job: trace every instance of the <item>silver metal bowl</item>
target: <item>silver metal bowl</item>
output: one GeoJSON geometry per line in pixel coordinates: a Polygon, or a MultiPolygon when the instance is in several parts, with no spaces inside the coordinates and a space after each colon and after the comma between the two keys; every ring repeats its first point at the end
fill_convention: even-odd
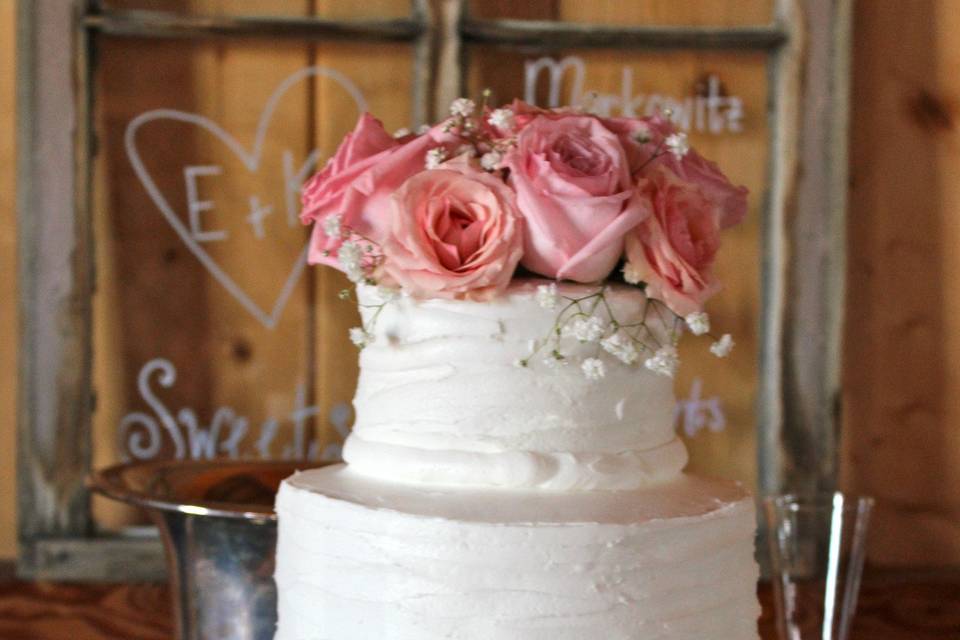
{"type": "Polygon", "coordinates": [[[107,497],[144,508],[158,527],[165,546],[178,640],[272,640],[276,625],[276,592],[273,576],[276,539],[276,516],[272,507],[280,482],[297,470],[317,467],[314,462],[156,461],[119,465],[95,472],[88,479],[91,489],[107,497]]]}

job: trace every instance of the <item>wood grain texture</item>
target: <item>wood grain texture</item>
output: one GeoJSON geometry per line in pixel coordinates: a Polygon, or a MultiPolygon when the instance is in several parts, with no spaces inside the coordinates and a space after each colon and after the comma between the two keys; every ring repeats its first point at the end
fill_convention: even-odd
{"type": "MultiPolygon", "coordinates": [[[[171,605],[167,588],[161,585],[84,586],[43,583],[22,583],[0,580],[0,637],[7,640],[172,640],[171,605]]],[[[960,634],[960,580],[956,577],[892,576],[869,578],[861,593],[860,604],[850,640],[955,640],[960,634]]],[[[762,584],[758,592],[764,611],[758,623],[763,640],[776,640],[771,594],[768,586],[762,584]]]]}
{"type": "Polygon", "coordinates": [[[18,5],[17,74],[32,80],[18,84],[17,141],[18,273],[20,320],[18,397],[17,498],[19,540],[26,546],[21,569],[31,571],[30,541],[43,536],[80,536],[90,533],[89,499],[83,480],[90,466],[89,416],[94,402],[90,390],[90,311],[93,269],[87,181],[75,162],[76,155],[86,154],[86,102],[76,97],[75,84],[85,82],[86,47],[83,37],[73,33],[74,2],[39,0],[18,5]]]}
{"type": "MultiPolygon", "coordinates": [[[[764,424],[767,431],[779,430],[780,454],[776,471],[764,477],[764,493],[808,493],[834,490],[837,484],[840,428],[837,408],[840,384],[842,316],[845,258],[844,232],[846,199],[849,66],[852,4],[850,0],[809,0],[797,3],[784,1],[783,6],[796,6],[803,12],[795,17],[805,27],[795,35],[802,43],[797,145],[795,163],[785,167],[794,174],[795,190],[787,200],[780,232],[784,241],[781,253],[764,253],[770,260],[769,270],[782,273],[783,324],[775,329],[781,334],[774,355],[780,362],[782,377],[778,397],[764,399],[768,403],[782,403],[782,425],[764,424]]],[[[769,449],[763,458],[776,458],[769,449]]],[[[781,95],[780,100],[793,100],[791,95],[781,95]]],[[[767,281],[777,276],[765,275],[767,281]]]]}
{"type": "Polygon", "coordinates": [[[0,636],[6,640],[143,640],[170,640],[172,636],[172,615],[168,590],[163,585],[126,585],[100,586],[13,582],[0,586],[0,636]]]}
{"type": "Polygon", "coordinates": [[[0,0],[0,471],[0,558],[12,557],[16,553],[15,490],[15,434],[17,370],[17,292],[16,269],[15,161],[15,2],[11,0],[0,0]]]}
{"type": "Polygon", "coordinates": [[[849,490],[872,494],[878,499],[869,553],[873,562],[896,565],[960,565],[960,367],[960,215],[960,43],[955,36],[960,26],[960,4],[953,0],[934,0],[909,4],[863,0],[856,4],[854,97],[852,114],[848,284],[846,304],[843,459],[844,484],[849,490]]]}
{"type": "Polygon", "coordinates": [[[713,2],[706,3],[693,1],[673,2],[662,0],[628,3],[617,0],[594,0],[588,3],[576,3],[569,0],[539,0],[535,3],[482,0],[468,0],[467,4],[472,17],[491,19],[540,19],[559,17],[563,20],[581,24],[631,26],[706,26],[717,27],[766,25],[771,21],[773,2],[769,0],[745,0],[713,2]],[[544,16],[538,9],[551,2],[559,6],[566,5],[561,16],[544,16]],[[530,11],[529,3],[538,7],[530,11]]]}

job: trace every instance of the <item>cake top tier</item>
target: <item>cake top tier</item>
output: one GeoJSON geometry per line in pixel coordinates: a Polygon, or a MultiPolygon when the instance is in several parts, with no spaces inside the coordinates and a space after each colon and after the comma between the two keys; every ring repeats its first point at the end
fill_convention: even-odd
{"type": "Polygon", "coordinates": [[[563,491],[634,488],[675,477],[686,463],[686,450],[672,430],[674,403],[671,380],[642,366],[644,344],[651,354],[662,344],[672,344],[677,324],[635,287],[561,284],[540,280],[516,280],[503,295],[485,302],[385,296],[374,287],[359,285],[358,296],[368,343],[360,353],[361,372],[355,401],[356,423],[344,449],[344,458],[359,473],[400,481],[444,485],[489,486],[563,491]],[[638,349],[636,357],[629,357],[628,349],[638,349]]]}
{"type": "MultiPolygon", "coordinates": [[[[675,476],[686,463],[686,450],[673,434],[671,379],[677,366],[676,337],[684,322],[697,336],[710,332],[703,304],[721,288],[714,269],[723,231],[739,223],[747,212],[747,189],[731,182],[714,163],[701,156],[665,113],[639,118],[606,118],[579,107],[544,109],[518,101],[495,109],[487,104],[461,98],[452,102],[449,116],[434,125],[390,135],[374,117],[364,113],[322,171],[303,185],[301,221],[313,225],[308,261],[340,268],[358,287],[365,325],[352,332],[353,341],[364,348],[356,400],[357,421],[343,456],[359,473],[428,484],[533,488],[562,491],[634,488],[675,476]],[[548,279],[536,283],[523,279],[527,273],[548,279]]],[[[733,341],[725,335],[710,348],[722,357],[733,341]]]]}

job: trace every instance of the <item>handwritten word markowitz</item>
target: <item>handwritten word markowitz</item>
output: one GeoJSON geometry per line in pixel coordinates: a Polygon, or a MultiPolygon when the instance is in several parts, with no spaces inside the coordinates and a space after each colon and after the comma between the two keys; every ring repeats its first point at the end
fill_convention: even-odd
{"type": "Polygon", "coordinates": [[[619,93],[605,93],[585,89],[586,63],[582,58],[571,56],[558,60],[548,56],[525,62],[525,101],[536,105],[538,81],[542,73],[548,74],[547,107],[553,108],[565,105],[589,107],[590,111],[602,116],[620,115],[625,117],[650,116],[669,109],[673,122],[682,129],[714,134],[738,133],[743,130],[743,101],[739,97],[722,95],[719,76],[710,74],[706,81],[706,94],[678,98],[654,93],[648,94],[634,92],[634,70],[625,64],[621,70],[621,85],[619,93]],[[567,96],[562,95],[564,79],[569,75],[567,96]]]}

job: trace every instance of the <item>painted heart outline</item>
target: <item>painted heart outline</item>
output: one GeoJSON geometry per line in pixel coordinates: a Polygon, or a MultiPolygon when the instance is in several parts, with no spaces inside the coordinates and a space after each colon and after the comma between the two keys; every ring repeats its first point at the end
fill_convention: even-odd
{"type": "Polygon", "coordinates": [[[333,80],[350,95],[357,107],[358,115],[367,110],[366,101],[359,89],[347,76],[337,70],[319,66],[312,66],[300,70],[283,80],[267,101],[259,119],[252,147],[247,149],[215,122],[200,115],[172,109],[157,109],[140,114],[129,123],[125,132],[125,147],[128,158],[138,178],[151,199],[186,246],[220,284],[254,317],[270,330],[275,327],[305,267],[308,249],[306,245],[286,278],[272,308],[268,311],[260,307],[250,296],[211,256],[191,234],[183,220],[172,207],[147,170],[136,146],[136,134],[142,125],[159,120],[170,120],[192,124],[211,133],[222,142],[238,157],[249,172],[256,173],[260,166],[266,133],[279,102],[292,87],[310,77],[324,77],[333,80]]]}

